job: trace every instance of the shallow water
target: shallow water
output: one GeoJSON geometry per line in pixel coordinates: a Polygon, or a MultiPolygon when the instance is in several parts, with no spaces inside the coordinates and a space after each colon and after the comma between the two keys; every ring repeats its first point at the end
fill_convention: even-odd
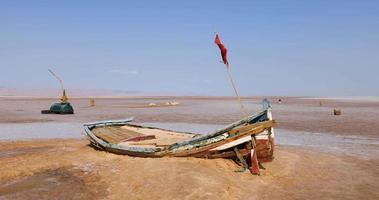
{"type": "Polygon", "coordinates": [[[354,156],[358,156],[362,158],[375,158],[379,156],[379,138],[371,138],[355,136],[345,136],[323,133],[313,133],[300,131],[296,131],[283,129],[275,129],[276,144],[298,146],[305,147],[310,149],[328,153],[348,155],[354,156]]]}
{"type": "MultiPolygon", "coordinates": [[[[355,136],[345,136],[323,133],[314,133],[281,129],[275,129],[275,143],[281,145],[288,145],[305,147],[310,149],[328,153],[341,154],[364,157],[364,158],[377,157],[379,154],[379,138],[371,138],[355,136]]],[[[29,139],[74,138],[78,138],[83,137],[83,127],[81,123],[55,123],[48,122],[44,123],[18,123],[0,124],[0,140],[22,140],[29,139]]],[[[155,123],[139,123],[140,125],[156,127],[173,130],[201,134],[210,133],[222,129],[226,125],[208,124],[184,123],[155,123]]]]}
{"type": "Polygon", "coordinates": [[[342,101],[349,102],[353,101],[360,102],[379,102],[379,96],[344,96],[336,97],[330,96],[332,97],[320,97],[302,98],[298,98],[301,99],[307,99],[324,100],[329,100],[342,101]]]}
{"type": "Polygon", "coordinates": [[[80,123],[70,123],[44,122],[42,123],[0,123],[0,140],[17,140],[38,139],[67,138],[78,138],[82,137],[83,125],[80,123]]]}

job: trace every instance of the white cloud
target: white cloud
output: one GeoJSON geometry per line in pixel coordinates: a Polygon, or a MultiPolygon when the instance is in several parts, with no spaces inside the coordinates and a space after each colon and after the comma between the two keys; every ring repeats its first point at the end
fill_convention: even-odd
{"type": "Polygon", "coordinates": [[[138,73],[138,71],[136,70],[118,69],[113,69],[108,72],[113,73],[114,73],[126,75],[137,75],[138,73]]]}

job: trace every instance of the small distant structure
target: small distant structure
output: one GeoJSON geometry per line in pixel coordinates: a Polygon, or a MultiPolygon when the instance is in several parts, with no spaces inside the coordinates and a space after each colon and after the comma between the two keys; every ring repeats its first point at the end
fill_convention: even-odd
{"type": "Polygon", "coordinates": [[[177,102],[171,102],[171,105],[179,105],[181,103],[177,102]]]}
{"type": "Polygon", "coordinates": [[[340,109],[336,109],[336,107],[333,111],[334,115],[337,116],[342,115],[342,110],[340,109]]]}
{"type": "Polygon", "coordinates": [[[323,106],[323,101],[321,99],[319,102],[320,107],[321,106],[323,106]]]}
{"type": "Polygon", "coordinates": [[[68,103],[68,98],[66,94],[66,92],[67,91],[63,90],[63,94],[61,98],[60,99],[62,103],[68,103]]]}
{"type": "Polygon", "coordinates": [[[50,69],[48,71],[59,81],[61,88],[63,94],[62,95],[60,99],[61,102],[59,103],[55,103],[51,106],[49,110],[43,110],[42,109],[41,114],[74,114],[74,110],[72,106],[68,101],[68,98],[66,94],[66,90],[64,88],[62,79],[58,76],[50,69]]]}
{"type": "Polygon", "coordinates": [[[153,107],[158,105],[155,103],[149,103],[148,106],[153,107]]]}
{"type": "Polygon", "coordinates": [[[157,103],[152,102],[148,104],[132,105],[126,106],[129,108],[146,108],[165,107],[176,106],[180,104],[179,102],[173,101],[173,102],[157,103]]]}
{"type": "Polygon", "coordinates": [[[90,107],[95,107],[95,99],[91,98],[90,101],[90,107]]]}
{"type": "Polygon", "coordinates": [[[282,103],[282,99],[280,97],[278,100],[279,105],[280,104],[282,103]]]}
{"type": "Polygon", "coordinates": [[[173,106],[181,104],[178,102],[166,102],[165,105],[169,106],[173,106]]]}

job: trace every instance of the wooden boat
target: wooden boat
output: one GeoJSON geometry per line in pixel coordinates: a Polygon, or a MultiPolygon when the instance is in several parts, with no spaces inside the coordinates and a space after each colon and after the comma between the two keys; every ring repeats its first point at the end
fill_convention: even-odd
{"type": "Polygon", "coordinates": [[[265,99],[263,102],[263,110],[259,112],[229,125],[222,129],[209,134],[197,134],[170,130],[153,127],[143,126],[132,124],[132,118],[123,120],[104,121],[84,124],[85,133],[89,140],[92,146],[98,149],[114,153],[142,157],[161,157],[165,156],[184,157],[189,156],[203,158],[236,158],[243,167],[243,169],[248,169],[254,174],[259,174],[259,162],[265,162],[273,160],[274,144],[274,132],[273,128],[274,122],[272,118],[270,103],[265,99]]]}

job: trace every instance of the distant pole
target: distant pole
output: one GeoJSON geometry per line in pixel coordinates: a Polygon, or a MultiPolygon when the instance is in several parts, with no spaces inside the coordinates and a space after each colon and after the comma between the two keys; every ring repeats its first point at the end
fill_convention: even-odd
{"type": "Polygon", "coordinates": [[[230,72],[229,64],[227,64],[229,63],[225,64],[225,66],[227,70],[228,76],[231,82],[232,86],[234,90],[234,92],[239,102],[241,113],[246,116],[247,114],[246,110],[243,105],[240,97],[237,91],[234,81],[230,72]]]}
{"type": "Polygon", "coordinates": [[[61,87],[62,93],[64,90],[64,88],[62,79],[57,75],[50,69],[47,70],[59,81],[61,87]]]}

